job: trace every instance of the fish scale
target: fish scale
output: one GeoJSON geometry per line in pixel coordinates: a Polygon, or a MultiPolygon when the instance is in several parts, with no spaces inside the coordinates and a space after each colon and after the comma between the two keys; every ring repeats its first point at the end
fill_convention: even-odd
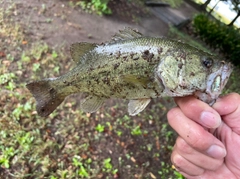
{"type": "Polygon", "coordinates": [[[211,105],[217,99],[227,82],[232,70],[231,64],[220,60],[215,56],[193,47],[185,43],[164,38],[144,37],[138,32],[129,28],[126,28],[115,35],[111,41],[100,45],[83,42],[71,45],[71,54],[76,66],[70,71],[59,77],[32,82],[27,84],[27,87],[36,99],[37,103],[37,111],[40,116],[47,116],[60,105],[66,96],[76,93],[84,93],[86,97],[81,102],[80,107],[83,111],[92,113],[98,110],[107,99],[112,98],[120,98],[130,100],[128,106],[128,111],[130,115],[135,115],[144,110],[152,98],[167,96],[171,97],[193,95],[205,102],[211,105]]]}
{"type": "MultiPolygon", "coordinates": [[[[126,51],[123,55],[121,52],[120,58],[125,55],[125,58],[120,59],[116,59],[116,55],[112,54],[113,55],[106,54],[109,52],[98,53],[94,53],[94,51],[87,54],[86,54],[85,58],[89,58],[93,61],[97,59],[105,59],[109,64],[98,64],[102,62],[101,61],[95,64],[91,64],[89,68],[83,69],[79,75],[80,79],[76,80],[81,82],[79,85],[79,89],[82,91],[88,91],[89,88],[94,88],[95,94],[98,95],[103,95],[100,93],[104,91],[105,96],[109,96],[121,98],[125,97],[129,99],[132,98],[138,98],[140,95],[134,96],[129,96],[126,94],[129,87],[128,82],[121,81],[121,76],[131,75],[136,76],[141,79],[142,78],[149,78],[153,75],[154,71],[153,72],[154,67],[158,64],[159,60],[156,54],[156,59],[152,59],[153,62],[152,65],[141,57],[141,55],[135,55],[135,57],[138,57],[138,60],[135,60],[133,55],[132,58],[129,52],[127,55],[126,51]],[[120,87],[121,91],[115,90],[120,87]],[[82,89],[80,86],[84,86],[86,88],[82,89]],[[84,81],[89,84],[84,85],[84,81]],[[140,67],[141,71],[138,71],[140,67]],[[125,88],[121,88],[125,86],[125,88]]],[[[129,85],[135,88],[135,91],[139,90],[137,86],[131,84],[129,85]]],[[[142,47],[144,50],[150,47],[142,47]]],[[[152,89],[148,89],[150,93],[152,93],[152,89]]],[[[144,93],[147,93],[146,89],[144,93]]],[[[118,49],[114,51],[118,51],[118,49]]],[[[156,97],[156,95],[153,96],[156,97]]]]}

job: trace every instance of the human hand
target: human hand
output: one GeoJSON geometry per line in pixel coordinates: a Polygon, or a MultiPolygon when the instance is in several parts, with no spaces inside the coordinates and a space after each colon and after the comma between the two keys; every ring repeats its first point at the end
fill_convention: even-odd
{"type": "Polygon", "coordinates": [[[176,98],[175,101],[178,106],[170,110],[167,115],[169,123],[178,134],[179,136],[176,141],[171,157],[172,162],[179,172],[189,179],[235,179],[240,178],[240,94],[233,93],[226,96],[219,98],[213,106],[211,107],[207,104],[191,96],[180,98],[176,98]]]}

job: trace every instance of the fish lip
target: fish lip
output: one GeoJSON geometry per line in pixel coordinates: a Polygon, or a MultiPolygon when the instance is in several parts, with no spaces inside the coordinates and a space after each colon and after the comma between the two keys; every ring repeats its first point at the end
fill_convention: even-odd
{"type": "Polygon", "coordinates": [[[221,94],[222,90],[225,86],[228,80],[233,69],[231,63],[222,63],[221,61],[222,64],[220,68],[215,72],[209,75],[207,80],[207,84],[206,93],[209,94],[212,99],[217,99],[220,94],[221,94]],[[216,90],[213,85],[217,85],[218,82],[217,81],[220,76],[220,81],[219,88],[216,90]]]}

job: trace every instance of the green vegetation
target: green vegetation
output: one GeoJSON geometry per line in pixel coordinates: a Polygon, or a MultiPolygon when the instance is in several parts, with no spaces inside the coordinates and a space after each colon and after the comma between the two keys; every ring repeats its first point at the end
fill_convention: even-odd
{"type": "Polygon", "coordinates": [[[86,164],[83,163],[81,160],[81,157],[79,156],[74,156],[73,160],[73,164],[76,168],[77,166],[76,174],[77,176],[84,177],[89,177],[89,174],[87,170],[89,170],[85,167],[87,166],[88,167],[88,165],[85,165],[87,164],[89,164],[93,161],[90,159],[89,159],[86,161],[86,164]]]}
{"type": "Polygon", "coordinates": [[[200,14],[194,17],[193,26],[194,27],[197,34],[199,34],[203,41],[204,41],[211,47],[215,49],[219,49],[226,57],[228,59],[234,64],[236,65],[240,65],[240,59],[239,61],[240,51],[240,35],[239,30],[238,30],[231,26],[230,27],[225,25],[218,21],[209,19],[206,15],[202,14],[200,14]]]}
{"type": "MultiPolygon", "coordinates": [[[[56,179],[79,178],[125,178],[129,177],[136,178],[150,178],[169,177],[175,175],[170,163],[168,162],[164,165],[160,165],[161,161],[169,161],[170,153],[174,140],[175,134],[164,143],[161,139],[165,140],[165,136],[171,128],[165,126],[163,131],[161,126],[166,123],[164,116],[170,107],[168,99],[161,101],[167,105],[160,105],[155,101],[152,106],[136,117],[126,116],[127,106],[123,101],[113,101],[109,100],[105,107],[101,109],[96,113],[90,115],[79,110],[78,102],[82,99],[77,95],[67,98],[63,104],[53,113],[48,118],[42,118],[38,116],[35,110],[36,102],[25,86],[27,82],[44,78],[58,76],[69,70],[74,64],[70,59],[68,50],[57,44],[53,47],[40,38],[25,34],[26,29],[33,26],[32,24],[25,24],[25,21],[21,21],[21,25],[16,22],[14,13],[19,13],[17,7],[19,6],[12,1],[6,9],[0,8],[0,31],[2,46],[0,50],[0,99],[0,168],[1,166],[0,178],[45,178],[56,179]],[[161,170],[169,172],[160,173],[161,170]]],[[[47,3],[35,8],[37,12],[47,12],[49,7],[47,3]]],[[[52,29],[51,25],[54,21],[43,22],[52,29]]],[[[50,16],[45,19],[52,19],[50,16]]]]}
{"type": "Polygon", "coordinates": [[[108,173],[116,174],[118,170],[119,169],[113,169],[113,165],[111,163],[111,158],[106,158],[108,159],[104,159],[103,164],[103,169],[102,170],[108,173]]]}
{"type": "Polygon", "coordinates": [[[132,129],[131,134],[134,135],[141,135],[142,133],[142,132],[139,125],[137,126],[136,127],[132,129]]]}
{"type": "MultiPolygon", "coordinates": [[[[209,15],[211,15],[210,14],[214,16],[218,19],[226,24],[228,24],[228,26],[233,26],[235,22],[238,18],[240,15],[240,1],[238,0],[220,0],[216,1],[214,6],[210,8],[209,5],[212,1],[211,0],[207,0],[202,4],[202,2],[200,2],[201,6],[201,8],[207,10],[209,15]],[[222,13],[215,10],[217,6],[221,1],[226,2],[228,1],[229,4],[231,4],[231,7],[230,7],[233,12],[234,10],[236,14],[234,18],[232,19],[231,20],[226,17],[224,13],[226,12],[224,12],[222,13]]],[[[196,0],[194,1],[199,3],[199,1],[200,0],[196,0]]]]}
{"type": "MultiPolygon", "coordinates": [[[[75,3],[74,6],[79,6],[81,7],[86,11],[90,13],[95,12],[100,15],[107,14],[111,14],[112,12],[110,8],[109,9],[108,4],[110,0],[82,0],[80,1],[75,3]]],[[[71,4],[73,5],[72,1],[71,4]]]]}
{"type": "Polygon", "coordinates": [[[176,28],[172,26],[170,26],[169,32],[168,36],[173,39],[177,39],[183,41],[185,43],[187,43],[193,46],[209,53],[213,53],[212,52],[209,48],[207,48],[205,44],[195,40],[195,39],[185,33],[184,33],[180,31],[176,28]]]}
{"type": "Polygon", "coordinates": [[[105,127],[103,125],[99,124],[94,128],[99,132],[103,132],[105,127]]]}
{"type": "Polygon", "coordinates": [[[183,0],[162,0],[162,2],[168,3],[172,8],[176,8],[180,6],[183,2],[183,0]]]}
{"type": "MultiPolygon", "coordinates": [[[[86,114],[79,110],[79,102],[82,98],[78,95],[69,96],[60,107],[47,118],[42,118],[37,115],[35,109],[36,102],[25,86],[29,81],[58,76],[68,71],[74,64],[70,59],[68,46],[63,47],[58,44],[50,45],[42,38],[37,35],[30,35],[26,32],[36,25],[29,21],[22,21],[16,20],[21,14],[21,6],[14,1],[10,1],[4,7],[0,6],[0,34],[1,38],[0,61],[0,168],[0,178],[20,178],[24,179],[31,178],[44,178],[57,179],[80,178],[127,178],[134,179],[147,178],[151,179],[162,178],[183,179],[181,175],[173,169],[171,162],[169,161],[176,134],[168,125],[166,119],[166,113],[174,104],[171,98],[153,100],[145,111],[134,117],[127,116],[127,103],[119,100],[108,100],[104,107],[94,114],[86,114]]],[[[171,27],[171,34],[176,38],[189,42],[193,45],[208,50],[204,45],[199,44],[183,33],[171,27]]],[[[231,82],[223,93],[239,90],[238,83],[239,72],[235,71],[230,80],[231,82]]],[[[38,19],[40,13],[49,12],[49,3],[34,7],[33,13],[38,19]]],[[[47,32],[47,28],[51,29],[55,18],[46,15],[43,22],[47,32]]],[[[95,10],[92,3],[88,8],[95,10]]],[[[93,3],[104,1],[87,1],[93,3]]],[[[6,1],[0,0],[0,5],[6,1]]]]}

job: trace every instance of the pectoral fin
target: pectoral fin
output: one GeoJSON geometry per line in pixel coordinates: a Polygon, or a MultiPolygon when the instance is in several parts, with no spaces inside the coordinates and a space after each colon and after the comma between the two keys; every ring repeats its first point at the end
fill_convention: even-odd
{"type": "Polygon", "coordinates": [[[89,96],[87,97],[86,97],[80,105],[80,107],[84,112],[88,112],[91,113],[95,112],[101,107],[105,100],[104,98],[101,98],[97,96],[89,96]]]}
{"type": "Polygon", "coordinates": [[[141,111],[145,109],[145,108],[149,103],[152,100],[148,98],[144,99],[140,99],[134,100],[130,100],[128,104],[128,109],[129,115],[134,116],[141,112],[141,111]]]}

